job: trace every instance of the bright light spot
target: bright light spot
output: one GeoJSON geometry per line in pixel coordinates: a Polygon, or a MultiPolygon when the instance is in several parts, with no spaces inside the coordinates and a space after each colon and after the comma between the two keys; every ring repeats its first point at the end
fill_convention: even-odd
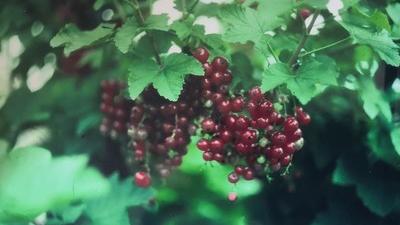
{"type": "Polygon", "coordinates": [[[221,24],[217,18],[215,17],[213,17],[199,16],[194,23],[195,24],[199,24],[204,26],[206,35],[209,34],[221,33],[222,32],[222,28],[221,24]]]}
{"type": "Polygon", "coordinates": [[[8,49],[9,53],[12,58],[15,58],[19,56],[23,53],[24,49],[24,47],[22,43],[17,35],[15,35],[10,38],[9,43],[8,49]]]}
{"type": "Polygon", "coordinates": [[[110,21],[112,18],[114,14],[114,11],[111,9],[107,9],[103,11],[102,14],[102,19],[105,21],[110,21]]]}
{"type": "Polygon", "coordinates": [[[15,145],[14,148],[26,147],[30,146],[39,145],[43,143],[49,139],[51,135],[49,128],[48,128],[44,126],[39,126],[34,128],[25,130],[21,133],[20,133],[18,137],[15,145]]]}
{"type": "MultiPolygon", "coordinates": [[[[311,30],[310,35],[317,35],[319,34],[319,30],[323,28],[325,25],[325,20],[323,16],[319,15],[316,20],[312,29],[311,30]]],[[[307,28],[309,26],[311,22],[313,17],[315,16],[311,15],[305,20],[305,24],[307,28]]]]}
{"type": "Polygon", "coordinates": [[[174,53],[181,53],[181,51],[182,51],[180,47],[173,42],[172,41],[172,45],[169,49],[167,53],[168,55],[174,53]]]}
{"type": "Polygon", "coordinates": [[[30,91],[33,92],[40,90],[50,79],[53,75],[55,71],[56,66],[52,63],[47,63],[41,68],[40,68],[36,66],[32,66],[28,71],[27,76],[28,76],[27,81],[27,86],[30,91]]]}
{"type": "Polygon", "coordinates": [[[31,30],[32,36],[36,37],[37,36],[42,33],[43,29],[44,31],[44,26],[41,22],[37,21],[35,21],[32,25],[31,30]]]}
{"type": "Polygon", "coordinates": [[[179,19],[182,17],[182,13],[178,10],[175,7],[175,2],[174,4],[173,0],[158,0],[153,4],[152,13],[152,14],[156,15],[167,14],[169,18],[168,23],[169,24],[170,24],[179,19]]]}
{"type": "Polygon", "coordinates": [[[339,12],[344,6],[342,0],[330,0],[327,5],[327,8],[332,15],[334,15],[336,20],[341,20],[341,18],[339,12]]]}
{"type": "Polygon", "coordinates": [[[396,78],[392,85],[392,89],[397,93],[400,93],[400,79],[398,78],[396,78]]]}

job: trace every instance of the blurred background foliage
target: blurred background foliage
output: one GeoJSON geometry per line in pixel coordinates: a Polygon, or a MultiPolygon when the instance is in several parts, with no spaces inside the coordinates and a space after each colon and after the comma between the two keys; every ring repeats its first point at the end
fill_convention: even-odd
{"type": "MultiPolygon", "coordinates": [[[[0,8],[0,224],[27,224],[40,213],[47,212],[46,219],[39,217],[34,220],[36,224],[101,224],[108,225],[129,224],[164,225],[197,224],[234,225],[396,225],[400,224],[400,76],[399,69],[380,62],[370,48],[365,45],[350,46],[345,49],[333,48],[326,53],[335,59],[342,75],[343,87],[332,87],[305,106],[313,118],[313,123],[304,132],[306,142],[304,150],[295,156],[295,162],[287,175],[274,177],[271,181],[265,180],[239,183],[236,187],[225,180],[230,170],[220,165],[203,164],[199,150],[192,144],[181,168],[165,181],[156,181],[155,190],[139,189],[133,185],[130,173],[124,165],[125,157],[119,150],[119,144],[100,135],[98,128],[101,117],[99,110],[99,84],[101,80],[112,77],[123,78],[130,59],[107,46],[98,49],[94,46],[75,52],[69,57],[63,56],[62,49],[52,49],[48,41],[67,23],[75,23],[81,30],[93,29],[101,22],[119,19],[109,13],[116,12],[121,5],[105,0],[90,1],[82,0],[1,0],[0,8]],[[82,179],[85,189],[80,193],[54,188],[62,181],[66,183],[70,179],[82,179]],[[372,78],[360,83],[354,82],[350,74],[363,73],[372,78]],[[234,204],[226,200],[227,192],[238,191],[239,199],[234,204]],[[10,191],[22,204],[16,205],[8,199],[10,191]],[[63,168],[61,163],[69,160],[74,167],[63,168]],[[23,157],[11,156],[20,154],[22,148],[29,153],[23,157]],[[28,167],[33,161],[40,162],[41,167],[28,167]],[[15,149],[7,157],[3,152],[15,149]],[[387,105],[392,121],[387,119],[387,105]],[[45,176],[47,182],[37,184],[45,176]]],[[[264,59],[262,55],[253,51],[246,44],[216,48],[214,54],[223,54],[232,60],[235,84],[246,88],[259,83],[264,59]]],[[[400,5],[395,1],[362,1],[363,10],[383,14],[384,20],[374,21],[391,27],[393,37],[400,37],[400,5]]],[[[327,26],[318,35],[310,38],[307,49],[315,49],[347,36],[345,30],[335,25],[327,26]]],[[[287,58],[289,52],[297,46],[294,35],[272,40],[281,57],[287,58]]],[[[194,12],[194,16],[217,16],[219,8],[216,3],[199,3],[194,12]]],[[[165,43],[165,53],[171,46],[169,37],[160,35],[159,43],[165,43]]],[[[146,53],[146,40],[141,38],[138,52],[146,53]]],[[[299,24],[291,23],[287,29],[299,32],[299,24]]],[[[151,7],[148,1],[140,3],[145,7],[151,7]]],[[[342,1],[350,5],[359,1],[342,1]]],[[[177,0],[177,9],[181,7],[182,1],[177,0]]]]}

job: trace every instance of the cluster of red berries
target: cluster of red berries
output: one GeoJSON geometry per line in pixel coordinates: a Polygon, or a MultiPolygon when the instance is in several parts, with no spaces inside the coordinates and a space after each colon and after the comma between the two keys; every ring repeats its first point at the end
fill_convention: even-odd
{"type": "Polygon", "coordinates": [[[300,108],[296,108],[296,117],[283,115],[276,111],[272,102],[267,99],[259,88],[255,87],[249,91],[247,100],[242,96],[236,96],[230,97],[228,91],[232,76],[228,69],[228,64],[226,60],[220,57],[215,58],[211,64],[207,63],[208,57],[208,53],[206,49],[201,48],[196,51],[194,55],[199,61],[203,63],[206,73],[202,81],[203,97],[210,106],[209,117],[205,118],[201,123],[201,128],[205,138],[198,141],[197,146],[203,153],[203,159],[206,161],[216,161],[220,163],[227,163],[235,166],[234,171],[228,176],[228,180],[232,183],[237,183],[242,176],[245,180],[251,180],[257,175],[265,174],[265,171],[278,171],[287,166],[291,163],[293,155],[296,151],[300,150],[303,145],[302,132],[299,125],[307,125],[310,121],[310,116],[300,108]]]}
{"type": "Polygon", "coordinates": [[[121,92],[126,86],[124,83],[116,80],[104,80],[101,84],[101,102],[100,109],[104,116],[102,122],[100,126],[100,131],[103,135],[108,136],[115,138],[126,133],[128,118],[128,114],[130,106],[130,102],[121,96],[121,92]]]}
{"type": "Polygon", "coordinates": [[[101,110],[104,115],[103,121],[100,127],[101,134],[115,138],[120,137],[119,141],[129,140],[128,146],[130,154],[134,159],[132,166],[135,170],[140,169],[135,174],[134,178],[137,185],[141,187],[148,187],[151,183],[151,175],[150,171],[155,171],[160,177],[165,178],[169,176],[172,170],[180,166],[182,162],[182,158],[187,152],[187,146],[190,141],[190,137],[197,131],[193,121],[203,112],[203,105],[201,101],[198,97],[201,93],[201,78],[192,76],[186,82],[181,96],[177,102],[171,102],[160,96],[155,89],[151,87],[147,88],[135,102],[124,99],[121,95],[121,91],[127,86],[124,83],[113,80],[106,80],[102,82],[102,95],[101,110]]]}

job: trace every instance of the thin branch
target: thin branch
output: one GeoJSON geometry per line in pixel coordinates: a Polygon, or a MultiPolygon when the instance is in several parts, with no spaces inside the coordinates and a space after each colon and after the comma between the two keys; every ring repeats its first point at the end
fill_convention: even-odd
{"type": "Polygon", "coordinates": [[[317,52],[330,48],[343,43],[351,39],[350,35],[349,37],[347,37],[343,39],[327,45],[313,50],[300,55],[299,57],[303,57],[314,53],[317,52]]]}
{"type": "Polygon", "coordinates": [[[291,68],[295,65],[298,58],[302,49],[303,49],[309,37],[311,31],[313,27],[320,12],[318,11],[317,10],[314,14],[312,19],[303,36],[297,48],[292,56],[289,61],[288,64],[291,68]]]}
{"type": "MultiPolygon", "coordinates": [[[[153,49],[154,55],[156,60],[159,65],[162,65],[162,62],[160,56],[158,52],[158,49],[156,45],[155,39],[151,32],[149,31],[145,31],[146,33],[149,37],[151,45],[153,49]]],[[[132,5],[134,8],[136,10],[138,19],[141,26],[144,26],[145,22],[145,19],[141,10],[138,0],[133,0],[133,4],[132,5]]]]}

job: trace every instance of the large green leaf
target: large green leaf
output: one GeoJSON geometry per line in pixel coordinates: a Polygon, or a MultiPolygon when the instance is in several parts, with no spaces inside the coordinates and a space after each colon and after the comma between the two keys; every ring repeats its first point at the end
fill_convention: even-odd
{"type": "Polygon", "coordinates": [[[257,49],[264,53],[265,53],[266,44],[270,38],[266,34],[266,32],[271,31],[283,24],[285,21],[282,16],[289,13],[290,11],[295,5],[292,0],[267,0],[261,2],[257,10],[247,7],[233,5],[223,8],[220,13],[220,17],[225,25],[225,30],[223,39],[229,42],[236,43],[246,43],[250,41],[254,43],[257,49]]]}
{"type": "Polygon", "coordinates": [[[130,18],[124,23],[122,27],[117,30],[114,40],[116,47],[123,53],[127,53],[129,49],[133,42],[133,38],[137,35],[138,29],[138,25],[135,19],[134,18],[130,18]]]}
{"type": "Polygon", "coordinates": [[[65,55],[68,55],[76,50],[84,47],[89,46],[111,34],[113,30],[114,25],[106,24],[101,24],[93,30],[87,31],[81,31],[76,25],[72,24],[68,24],[56,34],[56,36],[51,39],[50,44],[52,47],[56,47],[63,46],[65,55]]]}
{"type": "Polygon", "coordinates": [[[398,155],[399,154],[400,156],[400,126],[393,128],[390,134],[393,145],[398,155]]]}
{"type": "Polygon", "coordinates": [[[271,65],[264,73],[261,87],[264,92],[268,91],[282,84],[286,84],[288,89],[297,97],[302,104],[306,104],[314,97],[322,92],[327,87],[331,85],[337,85],[337,80],[338,72],[336,68],[336,63],[331,58],[323,56],[316,58],[312,58],[304,62],[296,72],[291,71],[288,65],[281,63],[271,65]]]}
{"type": "Polygon", "coordinates": [[[84,215],[90,219],[92,225],[130,225],[127,208],[130,207],[140,205],[147,204],[150,198],[154,197],[155,193],[153,189],[149,188],[145,189],[134,186],[132,179],[128,179],[121,181],[119,180],[119,176],[114,174],[114,175],[110,177],[109,181],[111,185],[111,190],[108,195],[88,201],[86,204],[86,207],[84,211],[84,215]]]}
{"type": "Polygon", "coordinates": [[[35,147],[24,148],[16,149],[7,155],[0,158],[0,221],[30,221],[40,214],[54,208],[63,207],[75,201],[100,196],[108,191],[108,182],[95,170],[87,167],[88,158],[84,156],[78,156],[60,157],[52,159],[51,153],[44,149],[35,147]]]}
{"type": "Polygon", "coordinates": [[[132,99],[135,99],[143,90],[147,86],[152,83],[159,93],[162,96],[172,101],[177,101],[183,87],[185,76],[190,74],[195,75],[202,75],[204,72],[200,64],[192,57],[183,54],[175,53],[162,59],[162,65],[157,65],[154,61],[148,60],[139,60],[133,63],[130,71],[129,80],[129,92],[132,99]]]}

